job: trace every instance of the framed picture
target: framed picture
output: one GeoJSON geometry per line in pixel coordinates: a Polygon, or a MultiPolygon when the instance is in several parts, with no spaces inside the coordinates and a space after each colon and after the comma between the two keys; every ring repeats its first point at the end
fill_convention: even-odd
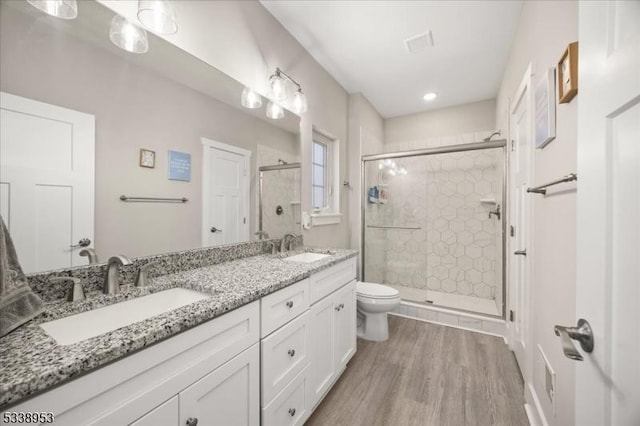
{"type": "Polygon", "coordinates": [[[572,42],[567,48],[563,54],[558,64],[558,95],[559,103],[568,103],[578,93],[578,42],[572,42]]]}
{"type": "Polygon", "coordinates": [[[179,152],[170,150],[168,156],[169,160],[168,169],[168,179],[189,182],[191,178],[191,155],[188,153],[179,152]]]}
{"type": "Polygon", "coordinates": [[[150,150],[144,149],[140,149],[140,154],[139,165],[142,167],[150,168],[154,168],[155,166],[155,152],[150,150]]]}
{"type": "Polygon", "coordinates": [[[535,102],[535,147],[541,149],[554,139],[556,135],[556,119],[555,90],[555,68],[550,68],[542,75],[542,79],[536,87],[534,92],[535,102]]]}

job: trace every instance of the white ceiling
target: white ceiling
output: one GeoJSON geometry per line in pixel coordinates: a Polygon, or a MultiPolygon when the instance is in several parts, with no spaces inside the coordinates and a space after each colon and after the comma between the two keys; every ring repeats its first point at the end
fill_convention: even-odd
{"type": "Polygon", "coordinates": [[[512,40],[523,3],[522,0],[474,1],[322,1],[260,0],[272,14],[349,93],[362,92],[382,116],[386,118],[495,98],[502,78],[512,40]],[[411,54],[406,51],[404,39],[429,30],[433,33],[434,46],[411,54]],[[438,99],[426,103],[422,98],[426,92],[438,92],[438,99]]]}

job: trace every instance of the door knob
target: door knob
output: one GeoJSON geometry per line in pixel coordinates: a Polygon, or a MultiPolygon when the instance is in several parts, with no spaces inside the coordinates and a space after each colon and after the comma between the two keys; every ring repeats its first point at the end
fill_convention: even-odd
{"type": "Polygon", "coordinates": [[[91,244],[91,240],[87,238],[83,238],[79,240],[78,244],[74,245],[71,245],[70,248],[86,247],[90,245],[91,244]]]}
{"type": "Polygon", "coordinates": [[[527,254],[527,253],[526,249],[522,250],[518,250],[513,253],[515,255],[521,255],[526,256],[527,254]]]}
{"type": "Polygon", "coordinates": [[[570,359],[578,361],[582,361],[583,359],[582,355],[576,349],[571,339],[578,341],[581,347],[585,352],[590,353],[593,351],[594,345],[594,338],[592,330],[589,323],[584,319],[579,319],[576,327],[555,326],[554,331],[557,336],[560,336],[564,354],[570,359]]]}
{"type": "Polygon", "coordinates": [[[222,230],[217,228],[214,226],[215,227],[211,227],[210,231],[213,233],[222,232],[222,230]]]}

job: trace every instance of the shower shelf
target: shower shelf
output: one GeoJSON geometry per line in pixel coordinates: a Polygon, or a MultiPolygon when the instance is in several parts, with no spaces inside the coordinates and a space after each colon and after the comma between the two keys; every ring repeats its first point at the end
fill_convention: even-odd
{"type": "Polygon", "coordinates": [[[497,203],[498,202],[494,199],[480,199],[480,203],[483,204],[496,205],[497,203]]]}

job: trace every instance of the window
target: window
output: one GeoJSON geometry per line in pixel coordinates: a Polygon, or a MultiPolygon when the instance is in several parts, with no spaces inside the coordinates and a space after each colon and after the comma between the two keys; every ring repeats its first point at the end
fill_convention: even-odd
{"type": "Polygon", "coordinates": [[[313,212],[311,216],[313,225],[326,225],[340,223],[339,202],[339,184],[338,180],[339,176],[339,141],[331,136],[314,128],[312,139],[312,154],[311,163],[312,171],[311,188],[312,208],[313,212]]]}
{"type": "Polygon", "coordinates": [[[329,181],[328,177],[329,171],[329,150],[327,144],[314,140],[313,143],[312,166],[312,206],[315,212],[319,212],[326,209],[328,206],[328,201],[329,181]]]}

